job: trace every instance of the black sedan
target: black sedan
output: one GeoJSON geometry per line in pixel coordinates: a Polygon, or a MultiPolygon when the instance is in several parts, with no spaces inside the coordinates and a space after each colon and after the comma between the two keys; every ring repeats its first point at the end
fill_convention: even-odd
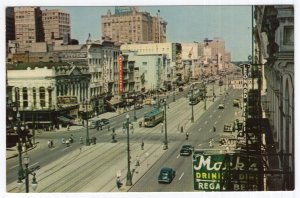
{"type": "Polygon", "coordinates": [[[181,149],[180,150],[180,156],[190,156],[192,154],[193,148],[191,145],[182,145],[181,149]]]}
{"type": "Polygon", "coordinates": [[[104,119],[97,120],[96,123],[97,126],[103,126],[109,124],[109,120],[104,118],[104,119]]]}
{"type": "Polygon", "coordinates": [[[167,167],[165,167],[161,169],[160,172],[159,176],[158,177],[158,182],[161,183],[171,183],[175,176],[175,170],[171,168],[167,167]]]}

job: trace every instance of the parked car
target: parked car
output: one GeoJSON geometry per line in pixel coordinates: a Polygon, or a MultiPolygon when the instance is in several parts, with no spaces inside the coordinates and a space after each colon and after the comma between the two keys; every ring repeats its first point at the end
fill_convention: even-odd
{"type": "Polygon", "coordinates": [[[160,172],[159,176],[158,177],[158,182],[161,183],[171,183],[175,176],[175,170],[171,168],[167,167],[165,167],[161,169],[160,172]]]}
{"type": "Polygon", "coordinates": [[[192,154],[193,148],[191,145],[182,145],[181,149],[180,150],[180,156],[190,156],[192,154]]]}
{"type": "Polygon", "coordinates": [[[90,120],[88,123],[89,128],[93,129],[97,127],[97,121],[93,120],[90,120]]]}
{"type": "Polygon", "coordinates": [[[104,126],[108,124],[109,124],[109,120],[105,118],[101,119],[96,121],[96,126],[104,126]]]}
{"type": "Polygon", "coordinates": [[[224,126],[224,130],[222,131],[227,132],[233,132],[234,126],[231,124],[225,124],[224,126]]]}
{"type": "Polygon", "coordinates": [[[218,105],[218,109],[224,109],[224,104],[222,103],[218,105]]]}

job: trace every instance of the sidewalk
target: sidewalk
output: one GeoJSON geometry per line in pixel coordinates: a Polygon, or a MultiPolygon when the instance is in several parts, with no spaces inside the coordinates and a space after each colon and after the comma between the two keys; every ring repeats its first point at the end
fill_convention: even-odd
{"type": "MultiPolygon", "coordinates": [[[[69,131],[73,131],[83,129],[85,128],[85,126],[77,125],[73,125],[75,126],[70,126],[69,130],[65,127],[58,129],[57,129],[54,131],[43,131],[43,133],[55,133],[69,131]]],[[[18,156],[18,152],[17,145],[16,146],[9,148],[6,149],[6,160],[13,158],[18,156]]],[[[99,115],[88,120],[96,120],[104,118],[108,118],[107,119],[120,115],[116,112],[106,112],[106,113],[99,115]]],[[[33,145],[33,147],[27,149],[27,151],[29,151],[36,148],[37,147],[37,143],[33,145]]],[[[25,151],[21,152],[24,153],[25,151]]]]}

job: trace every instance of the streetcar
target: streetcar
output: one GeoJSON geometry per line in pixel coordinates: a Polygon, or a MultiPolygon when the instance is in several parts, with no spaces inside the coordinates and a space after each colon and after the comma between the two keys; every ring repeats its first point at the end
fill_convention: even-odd
{"type": "Polygon", "coordinates": [[[147,127],[153,127],[157,125],[158,123],[163,122],[164,116],[164,111],[162,111],[162,110],[158,108],[154,108],[154,109],[144,115],[144,126],[147,127]]]}
{"type": "Polygon", "coordinates": [[[197,104],[202,100],[203,96],[203,92],[199,90],[194,91],[191,95],[190,93],[189,101],[190,106],[191,105],[195,105],[197,104]]]}

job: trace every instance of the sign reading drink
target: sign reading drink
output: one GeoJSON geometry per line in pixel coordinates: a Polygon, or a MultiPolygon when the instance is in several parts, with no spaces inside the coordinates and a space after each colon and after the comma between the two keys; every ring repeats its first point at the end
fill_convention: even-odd
{"type": "Polygon", "coordinates": [[[119,95],[122,95],[123,93],[123,69],[122,65],[123,61],[123,56],[120,54],[118,58],[119,78],[119,95]]]}
{"type": "Polygon", "coordinates": [[[202,151],[195,151],[193,158],[193,166],[194,186],[194,190],[205,191],[254,191],[261,190],[262,186],[262,175],[259,174],[262,167],[257,158],[248,156],[243,156],[240,154],[206,154],[202,151]]]}

